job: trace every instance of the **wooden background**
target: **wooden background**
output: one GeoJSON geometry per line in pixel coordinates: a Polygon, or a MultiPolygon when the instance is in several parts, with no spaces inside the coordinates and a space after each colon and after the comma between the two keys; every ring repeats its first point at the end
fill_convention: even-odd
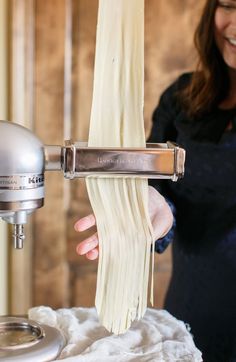
{"type": "MultiPolygon", "coordinates": [[[[45,144],[63,144],[64,140],[69,138],[82,141],[87,140],[91,103],[97,11],[98,4],[97,0],[11,0],[11,120],[29,126],[45,144]]],[[[76,244],[87,235],[79,235],[74,231],[73,225],[77,218],[91,212],[83,180],[68,181],[59,173],[47,173],[46,178],[46,189],[45,206],[34,214],[27,229],[27,241],[23,251],[11,251],[11,313],[18,314],[25,313],[30,306],[39,305],[48,305],[54,308],[77,306],[93,306],[96,282],[96,262],[89,262],[75,253],[76,244]]],[[[171,81],[184,71],[193,69],[196,59],[192,40],[193,34],[204,0],[146,0],[145,25],[145,124],[147,135],[150,130],[152,112],[158,101],[160,94],[171,81]]],[[[171,272],[171,247],[161,256],[156,256],[155,289],[155,307],[162,307],[164,296],[171,272]]]]}

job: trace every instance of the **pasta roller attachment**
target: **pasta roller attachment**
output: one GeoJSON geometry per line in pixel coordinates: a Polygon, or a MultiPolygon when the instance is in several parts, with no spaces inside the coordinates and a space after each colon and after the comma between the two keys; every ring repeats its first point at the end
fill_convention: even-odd
{"type": "Polygon", "coordinates": [[[65,177],[71,179],[75,178],[96,176],[97,177],[131,177],[142,178],[169,179],[176,181],[184,176],[185,151],[177,145],[171,142],[163,143],[151,143],[146,145],[146,148],[134,148],[88,147],[86,143],[80,142],[74,143],[71,141],[66,141],[65,147],[45,146],[46,164],[46,170],[62,170],[65,177]]]}

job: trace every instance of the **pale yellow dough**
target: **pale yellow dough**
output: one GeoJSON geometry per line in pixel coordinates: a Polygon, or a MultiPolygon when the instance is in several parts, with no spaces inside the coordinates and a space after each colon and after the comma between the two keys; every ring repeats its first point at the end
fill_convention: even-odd
{"type": "MultiPolygon", "coordinates": [[[[135,319],[140,319],[144,314],[146,309],[149,272],[150,251],[153,240],[153,233],[148,211],[148,186],[147,181],[133,178],[106,179],[102,178],[88,177],[86,181],[90,201],[96,217],[99,240],[99,259],[96,296],[96,306],[101,323],[110,331],[117,334],[125,332],[135,319]]],[[[143,115],[144,71],[144,0],[100,0],[98,17],[94,81],[93,97],[88,145],[106,147],[145,147],[145,139],[143,115]]]]}

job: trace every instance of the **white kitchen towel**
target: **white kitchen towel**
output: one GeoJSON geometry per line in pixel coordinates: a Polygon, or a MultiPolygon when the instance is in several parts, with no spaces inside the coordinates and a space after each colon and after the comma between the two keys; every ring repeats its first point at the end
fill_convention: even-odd
{"type": "Polygon", "coordinates": [[[60,361],[77,362],[198,362],[202,361],[201,353],[194,344],[192,337],[184,323],[178,320],[164,310],[148,309],[143,319],[133,323],[132,327],[125,333],[119,336],[109,333],[105,328],[100,325],[95,308],[78,308],[54,310],[49,307],[42,306],[29,309],[29,318],[36,321],[59,329],[65,337],[66,344],[58,358],[60,361]]]}

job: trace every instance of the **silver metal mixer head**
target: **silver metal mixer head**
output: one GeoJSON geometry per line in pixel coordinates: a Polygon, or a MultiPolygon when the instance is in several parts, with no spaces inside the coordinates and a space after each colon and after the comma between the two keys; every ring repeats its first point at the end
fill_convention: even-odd
{"type": "Polygon", "coordinates": [[[14,225],[13,238],[15,248],[22,248],[24,237],[23,225],[27,222],[27,216],[39,207],[43,206],[44,198],[44,147],[41,141],[29,130],[21,126],[11,122],[5,121],[0,121],[0,217],[7,222],[14,225]]]}

